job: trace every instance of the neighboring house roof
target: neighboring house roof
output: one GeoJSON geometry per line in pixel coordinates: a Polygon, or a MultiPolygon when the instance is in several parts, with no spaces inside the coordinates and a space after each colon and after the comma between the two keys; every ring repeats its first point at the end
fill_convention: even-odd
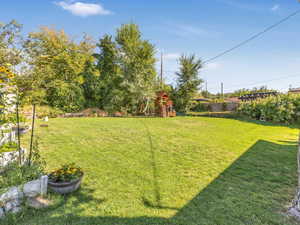
{"type": "Polygon", "coordinates": [[[241,100],[237,97],[232,97],[230,98],[226,98],[225,101],[228,102],[240,102],[241,100]]]}
{"type": "Polygon", "coordinates": [[[288,91],[291,93],[300,93],[300,88],[292,88],[288,91]]]}
{"type": "Polygon", "coordinates": [[[192,100],[195,100],[193,101],[202,102],[209,102],[209,99],[201,98],[196,98],[192,100]]]}

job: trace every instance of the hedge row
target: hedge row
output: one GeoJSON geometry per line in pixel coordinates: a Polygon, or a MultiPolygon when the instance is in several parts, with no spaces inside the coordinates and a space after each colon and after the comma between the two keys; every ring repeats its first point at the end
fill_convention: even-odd
{"type": "Polygon", "coordinates": [[[287,123],[289,124],[294,122],[299,121],[300,111],[300,94],[286,94],[284,95],[279,95],[253,101],[244,102],[239,105],[238,112],[241,114],[254,119],[266,121],[279,122],[287,123]]]}

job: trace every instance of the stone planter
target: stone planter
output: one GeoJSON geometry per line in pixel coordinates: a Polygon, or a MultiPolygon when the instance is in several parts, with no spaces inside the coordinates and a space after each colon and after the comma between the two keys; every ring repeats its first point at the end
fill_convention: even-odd
{"type": "MultiPolygon", "coordinates": [[[[19,152],[18,150],[14,150],[16,151],[8,152],[0,153],[0,171],[1,173],[1,168],[3,168],[9,164],[10,163],[18,159],[19,157],[19,152]]],[[[24,160],[24,155],[26,154],[26,150],[25,148],[21,148],[21,158],[23,162],[24,160]]]]}
{"type": "Polygon", "coordinates": [[[0,140],[0,147],[4,144],[10,141],[15,141],[16,139],[16,133],[14,131],[10,131],[12,132],[2,133],[0,140]]]}
{"type": "Polygon", "coordinates": [[[81,177],[72,181],[68,182],[54,182],[49,179],[48,181],[48,185],[50,189],[57,193],[62,194],[68,194],[75,191],[79,189],[83,176],[83,174],[81,177]]]}
{"type": "MultiPolygon", "coordinates": [[[[22,135],[28,132],[31,128],[30,127],[25,125],[21,125],[20,128],[20,134],[22,135]]],[[[18,131],[18,127],[17,126],[13,126],[12,128],[13,129],[11,130],[17,134],[18,131]]]]}
{"type": "MultiPolygon", "coordinates": [[[[8,123],[9,124],[5,124],[1,126],[0,125],[0,130],[11,130],[13,133],[14,131],[16,135],[17,133],[18,128],[16,124],[8,123]]],[[[30,130],[31,128],[30,126],[25,123],[20,123],[19,126],[20,130],[20,134],[24,134],[30,130]]]]}

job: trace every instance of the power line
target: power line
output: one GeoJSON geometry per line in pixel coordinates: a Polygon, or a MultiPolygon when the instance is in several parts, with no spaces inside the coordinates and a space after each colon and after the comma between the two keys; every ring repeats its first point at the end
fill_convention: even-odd
{"type": "Polygon", "coordinates": [[[223,56],[246,44],[259,37],[265,33],[273,29],[286,21],[300,13],[300,10],[298,10],[294,12],[276,23],[266,28],[262,31],[252,36],[244,41],[243,41],[229,49],[224,51],[217,55],[209,59],[204,61],[203,63],[205,64],[223,56]]]}
{"type": "MultiPolygon", "coordinates": [[[[231,90],[234,88],[242,88],[250,86],[254,86],[256,85],[268,83],[274,81],[290,78],[295,77],[299,77],[300,75],[300,74],[295,74],[293,75],[285,76],[272,79],[268,80],[261,81],[253,83],[243,84],[238,85],[234,85],[227,89],[226,90],[226,91],[231,90]]],[[[217,88],[217,86],[214,87],[217,88]]]]}
{"type": "MultiPolygon", "coordinates": [[[[300,13],[300,10],[297,10],[274,24],[266,28],[260,32],[243,41],[229,49],[224,51],[217,55],[202,62],[205,64],[223,56],[241,47],[254,40],[271,30],[285,22],[291,18],[295,16],[300,13]]],[[[278,79],[272,79],[274,80],[270,80],[252,84],[246,85],[244,86],[250,86],[272,81],[278,79]]],[[[170,73],[176,73],[176,71],[165,70],[165,72],[170,73]]],[[[280,79],[284,79],[289,77],[285,77],[283,78],[278,78],[280,79]]],[[[300,75],[295,75],[298,76],[300,75]]]]}
{"type": "Polygon", "coordinates": [[[231,86],[231,88],[239,86],[252,86],[264,83],[268,83],[274,81],[285,79],[293,77],[299,77],[300,75],[300,74],[295,74],[297,75],[291,75],[283,77],[276,78],[268,80],[257,82],[249,84],[243,85],[237,85],[231,86]]]}

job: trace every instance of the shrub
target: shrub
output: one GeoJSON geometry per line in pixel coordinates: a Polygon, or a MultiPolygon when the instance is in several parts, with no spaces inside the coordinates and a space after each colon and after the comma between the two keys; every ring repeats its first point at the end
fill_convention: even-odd
{"type": "Polygon", "coordinates": [[[250,101],[241,103],[238,109],[239,113],[253,119],[269,121],[276,122],[291,123],[295,122],[299,120],[300,106],[300,95],[292,95],[286,94],[288,95],[283,95],[273,96],[263,99],[259,99],[254,101],[250,101]]]}
{"type": "Polygon", "coordinates": [[[58,108],[66,112],[76,112],[84,108],[85,101],[83,89],[79,86],[75,84],[57,80],[49,84],[49,87],[47,91],[47,100],[50,106],[55,107],[53,108],[58,108]]]}
{"type": "MultiPolygon", "coordinates": [[[[52,107],[44,105],[43,105],[36,106],[36,114],[38,118],[43,118],[47,116],[47,117],[51,118],[55,118],[63,114],[64,112],[62,110],[52,107]]],[[[31,115],[32,113],[32,107],[31,105],[27,105],[25,106],[24,106],[22,111],[28,115],[28,114],[31,115]]]]}
{"type": "Polygon", "coordinates": [[[16,150],[18,147],[17,143],[15,142],[8,142],[6,143],[0,147],[0,154],[6,152],[8,152],[16,150]]]}
{"type": "Polygon", "coordinates": [[[37,114],[39,118],[43,118],[47,116],[47,117],[51,118],[55,118],[64,113],[62,110],[48,106],[38,106],[37,109],[37,114]]]}
{"type": "MultiPolygon", "coordinates": [[[[0,124],[11,123],[16,124],[17,122],[17,120],[16,113],[1,113],[0,116],[0,124]]],[[[19,115],[19,122],[26,122],[26,118],[22,115],[19,115]]]]}
{"type": "Polygon", "coordinates": [[[205,112],[209,111],[209,107],[208,103],[203,103],[193,102],[192,106],[190,110],[190,111],[195,112],[205,112]]]}

